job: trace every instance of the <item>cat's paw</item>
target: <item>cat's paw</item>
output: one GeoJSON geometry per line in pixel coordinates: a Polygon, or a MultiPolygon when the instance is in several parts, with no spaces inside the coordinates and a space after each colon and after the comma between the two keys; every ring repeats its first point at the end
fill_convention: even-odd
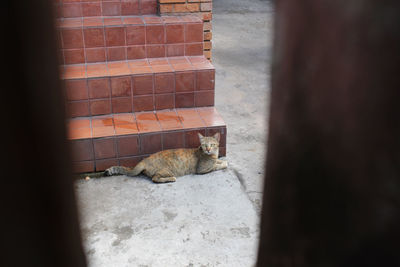
{"type": "Polygon", "coordinates": [[[112,176],[118,173],[117,172],[117,171],[115,167],[111,167],[107,169],[104,171],[104,176],[112,176]]]}
{"type": "Polygon", "coordinates": [[[226,161],[222,161],[221,164],[222,168],[224,168],[224,169],[228,167],[228,162],[226,161]]]}

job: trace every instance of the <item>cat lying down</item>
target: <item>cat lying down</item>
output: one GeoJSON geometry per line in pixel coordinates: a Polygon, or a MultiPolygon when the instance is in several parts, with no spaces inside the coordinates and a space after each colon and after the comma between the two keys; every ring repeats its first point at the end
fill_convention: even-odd
{"type": "Polygon", "coordinates": [[[211,137],[205,137],[198,133],[201,146],[195,149],[171,149],[158,152],[142,160],[133,168],[129,168],[121,166],[114,166],[107,169],[104,174],[107,176],[116,175],[136,176],[142,173],[151,178],[153,182],[158,183],[175,182],[177,177],[190,174],[203,174],[217,170],[226,169],[227,167],[227,161],[218,160],[220,134],[218,133],[211,137]]]}

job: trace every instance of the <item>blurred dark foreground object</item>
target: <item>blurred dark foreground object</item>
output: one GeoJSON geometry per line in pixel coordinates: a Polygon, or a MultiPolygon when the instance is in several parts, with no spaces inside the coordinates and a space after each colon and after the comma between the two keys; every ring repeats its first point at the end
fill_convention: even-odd
{"type": "Polygon", "coordinates": [[[0,228],[1,234],[0,241],[1,247],[0,266],[41,266],[63,266],[80,267],[86,265],[80,238],[76,204],[74,196],[69,154],[65,136],[64,109],[58,73],[55,32],[53,28],[54,23],[51,16],[51,0],[19,1],[4,1],[1,18],[2,32],[1,46],[3,67],[1,73],[2,146],[1,151],[2,155],[0,197],[1,213],[0,228]]]}
{"type": "Polygon", "coordinates": [[[272,92],[262,225],[258,261],[259,267],[348,266],[400,266],[400,78],[400,1],[294,0],[276,0],[274,58],[272,77],[272,92]]]}

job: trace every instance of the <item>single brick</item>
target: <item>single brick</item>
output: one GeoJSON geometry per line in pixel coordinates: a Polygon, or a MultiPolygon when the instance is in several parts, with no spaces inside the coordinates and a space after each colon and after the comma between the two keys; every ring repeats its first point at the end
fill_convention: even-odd
{"type": "Polygon", "coordinates": [[[201,3],[201,11],[212,11],[212,2],[208,2],[206,3],[201,3]]]}
{"type": "Polygon", "coordinates": [[[210,41],[205,41],[203,45],[204,46],[204,50],[208,50],[212,49],[212,42],[210,41]]]}
{"type": "Polygon", "coordinates": [[[204,32],[204,40],[211,40],[212,38],[212,32],[204,32]]]}
{"type": "Polygon", "coordinates": [[[173,5],[165,4],[161,5],[160,6],[160,12],[163,13],[169,13],[173,12],[173,5]]]}
{"type": "Polygon", "coordinates": [[[201,15],[202,20],[204,21],[208,21],[212,20],[212,12],[202,12],[201,15]]]}
{"type": "Polygon", "coordinates": [[[212,30],[212,26],[211,22],[204,22],[203,27],[204,31],[211,31],[212,30]]]}
{"type": "Polygon", "coordinates": [[[211,58],[211,54],[212,55],[210,50],[205,50],[207,51],[203,51],[205,52],[203,53],[206,58],[209,59],[211,58]]]}

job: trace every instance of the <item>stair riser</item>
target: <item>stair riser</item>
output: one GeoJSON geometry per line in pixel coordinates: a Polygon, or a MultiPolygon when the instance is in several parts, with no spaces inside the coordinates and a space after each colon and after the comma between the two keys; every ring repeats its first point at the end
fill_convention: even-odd
{"type": "Polygon", "coordinates": [[[184,108],[210,106],[214,106],[215,69],[209,70],[186,71],[171,73],[158,73],[122,76],[94,78],[95,79],[83,79],[65,80],[65,85],[67,104],[67,112],[70,117],[80,117],[102,115],[114,113],[119,113],[168,109],[177,108],[184,108]]]}
{"type": "Polygon", "coordinates": [[[93,27],[67,28],[63,28],[59,30],[60,50],[60,58],[62,64],[76,64],[139,59],[178,56],[194,56],[203,54],[203,27],[202,23],[182,23],[178,24],[162,24],[140,25],[105,26],[93,27]]]}
{"type": "Polygon", "coordinates": [[[143,158],[151,154],[162,150],[178,148],[195,148],[199,146],[197,134],[198,132],[204,135],[209,136],[219,132],[221,136],[219,152],[220,156],[226,156],[226,126],[222,127],[209,127],[194,129],[189,129],[174,131],[168,131],[153,133],[136,134],[101,138],[90,138],[70,141],[72,150],[74,173],[80,173],[98,171],[102,171],[114,165],[130,166],[134,166],[143,158]]]}
{"type": "Polygon", "coordinates": [[[90,17],[93,16],[117,16],[138,15],[157,14],[157,0],[124,0],[118,1],[113,0],[107,1],[88,1],[82,0],[81,2],[77,1],[58,1],[56,0],[55,7],[56,16],[60,18],[90,17]]]}

